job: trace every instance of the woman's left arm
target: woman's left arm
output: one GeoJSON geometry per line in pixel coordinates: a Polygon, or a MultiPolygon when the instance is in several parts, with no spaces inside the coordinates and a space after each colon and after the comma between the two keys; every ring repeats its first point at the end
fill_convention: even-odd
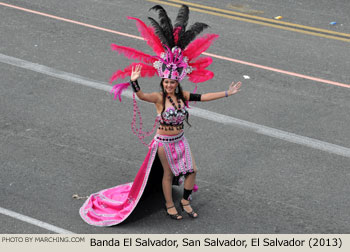
{"type": "Polygon", "coordinates": [[[230,85],[228,90],[219,92],[209,93],[202,94],[201,97],[200,101],[210,101],[226,97],[233,95],[240,91],[241,83],[242,82],[237,82],[236,85],[233,81],[230,85]]]}

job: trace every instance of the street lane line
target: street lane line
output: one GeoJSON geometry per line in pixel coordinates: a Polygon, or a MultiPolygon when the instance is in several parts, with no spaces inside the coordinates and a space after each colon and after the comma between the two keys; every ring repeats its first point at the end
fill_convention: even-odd
{"type": "MultiPolygon", "coordinates": [[[[262,125],[239,119],[203,109],[193,107],[191,110],[191,114],[217,123],[221,123],[227,125],[231,125],[255,132],[255,133],[271,137],[316,149],[330,153],[350,158],[350,148],[337,145],[311,138],[280,130],[262,125]]],[[[109,92],[112,90],[112,86],[108,85],[107,83],[95,81],[81,76],[59,70],[20,59],[2,54],[0,54],[0,62],[22,68],[30,70],[70,82],[109,92]]],[[[124,90],[123,97],[132,98],[132,92],[128,90],[124,90]]]]}
{"type": "MultiPolygon", "coordinates": [[[[262,69],[275,72],[292,76],[307,79],[314,81],[332,85],[348,88],[350,88],[350,84],[347,84],[333,81],[319,78],[305,75],[292,72],[279,69],[261,65],[240,60],[209,53],[202,53],[205,55],[209,55],[215,58],[219,59],[233,62],[246,65],[253,67],[262,69]]],[[[44,13],[12,5],[0,2],[0,4],[7,7],[12,8],[31,13],[51,18],[58,20],[75,24],[87,27],[94,29],[112,33],[115,34],[132,38],[141,40],[145,40],[141,37],[108,29],[76,21],[44,13]]]]}
{"type": "MultiPolygon", "coordinates": [[[[250,18],[241,17],[236,15],[231,15],[219,13],[214,11],[210,11],[193,7],[190,7],[190,10],[199,12],[211,15],[222,17],[234,20],[266,26],[276,28],[278,29],[291,31],[320,37],[347,42],[350,42],[350,40],[347,36],[341,35],[329,35],[329,33],[328,33],[317,31],[308,30],[289,25],[277,24],[270,21],[271,22],[265,22],[250,18]]],[[[176,7],[181,7],[179,6],[181,5],[168,2],[161,1],[155,0],[148,0],[148,1],[160,4],[164,4],[176,7]]]]}
{"type": "Polygon", "coordinates": [[[343,38],[345,42],[350,42],[350,34],[315,27],[307,26],[289,22],[262,17],[235,11],[222,9],[211,6],[208,6],[180,0],[148,0],[146,1],[155,2],[160,4],[164,4],[176,7],[180,7],[183,4],[190,6],[190,9],[200,12],[226,17],[231,17],[231,18],[247,22],[254,21],[258,24],[263,25],[276,24],[274,27],[282,29],[287,28],[292,28],[299,29],[299,31],[311,31],[313,35],[324,34],[334,35],[329,38],[338,39],[334,36],[339,36],[339,38],[343,38]],[[210,11],[205,12],[205,9],[210,11]],[[198,8],[192,8],[196,6],[198,8]],[[221,15],[220,13],[226,13],[221,15]],[[230,15],[224,15],[228,13],[230,15]]]}
{"type": "Polygon", "coordinates": [[[119,35],[137,39],[144,40],[142,37],[137,36],[121,32],[105,28],[77,21],[60,17],[41,12],[28,9],[13,5],[0,2],[0,5],[6,6],[7,7],[12,8],[30,13],[32,13],[38,15],[43,16],[54,19],[62,21],[79,25],[87,27],[94,29],[103,31],[116,34],[119,35]]]}
{"type": "Polygon", "coordinates": [[[337,86],[348,88],[350,88],[350,84],[346,84],[333,81],[305,75],[283,70],[270,67],[257,64],[244,61],[231,58],[223,56],[221,56],[205,52],[204,51],[203,55],[205,55],[217,58],[224,60],[231,61],[237,63],[254,67],[266,70],[277,72],[283,74],[310,80],[318,82],[320,82],[337,86]]]}
{"type": "Polygon", "coordinates": [[[28,216],[23,215],[13,211],[0,207],[0,214],[2,214],[16,219],[22,221],[39,227],[56,233],[61,234],[74,234],[73,232],[60,228],[42,221],[32,218],[28,216]]]}

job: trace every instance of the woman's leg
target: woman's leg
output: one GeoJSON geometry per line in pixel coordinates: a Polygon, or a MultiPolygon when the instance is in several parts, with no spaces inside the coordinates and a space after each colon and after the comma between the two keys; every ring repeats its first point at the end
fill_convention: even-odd
{"type": "MultiPolygon", "coordinates": [[[[166,203],[167,211],[170,215],[176,214],[178,213],[175,207],[171,206],[174,206],[174,204],[172,196],[172,186],[173,174],[170,168],[168,161],[166,157],[166,154],[163,146],[158,147],[158,155],[160,160],[163,167],[164,172],[163,176],[162,183],[163,192],[166,203]],[[172,207],[172,208],[168,208],[171,207],[172,207]]],[[[178,219],[182,218],[183,217],[179,216],[178,219]]]]}
{"type": "Polygon", "coordinates": [[[195,182],[196,175],[197,173],[197,169],[194,158],[193,157],[192,153],[191,152],[192,162],[194,173],[192,173],[186,176],[184,184],[184,188],[188,190],[192,190],[194,186],[195,182]]]}
{"type": "MultiPolygon", "coordinates": [[[[186,190],[193,190],[194,185],[197,172],[197,169],[195,161],[192,154],[191,152],[192,162],[194,173],[192,173],[185,177],[184,188],[186,190]]],[[[193,210],[191,206],[190,205],[190,201],[186,199],[182,198],[181,202],[185,211],[190,214],[193,210]]],[[[193,217],[197,217],[198,215],[199,214],[195,213],[194,212],[193,217]]]]}

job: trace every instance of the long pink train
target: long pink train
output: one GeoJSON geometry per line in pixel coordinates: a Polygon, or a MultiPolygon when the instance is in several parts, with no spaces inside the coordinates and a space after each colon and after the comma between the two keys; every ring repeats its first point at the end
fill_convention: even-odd
{"type": "Polygon", "coordinates": [[[126,220],[136,207],[145,191],[153,187],[161,186],[161,181],[163,173],[159,159],[157,156],[157,151],[160,146],[163,146],[171,169],[175,176],[182,175],[193,172],[192,159],[189,145],[185,137],[183,132],[175,136],[161,135],[156,135],[149,146],[149,150],[133,182],[128,183],[109,188],[93,194],[88,198],[80,209],[80,215],[84,221],[91,225],[98,226],[109,226],[116,225],[126,220]]]}

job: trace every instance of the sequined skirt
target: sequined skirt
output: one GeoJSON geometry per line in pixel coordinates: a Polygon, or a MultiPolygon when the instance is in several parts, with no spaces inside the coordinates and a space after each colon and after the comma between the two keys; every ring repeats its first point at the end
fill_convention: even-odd
{"type": "Polygon", "coordinates": [[[171,170],[175,177],[177,177],[181,175],[185,175],[194,172],[193,168],[192,159],[190,148],[187,140],[184,135],[184,131],[177,135],[162,135],[156,134],[153,141],[150,145],[159,145],[156,147],[163,147],[165,151],[168,162],[171,170]]]}

